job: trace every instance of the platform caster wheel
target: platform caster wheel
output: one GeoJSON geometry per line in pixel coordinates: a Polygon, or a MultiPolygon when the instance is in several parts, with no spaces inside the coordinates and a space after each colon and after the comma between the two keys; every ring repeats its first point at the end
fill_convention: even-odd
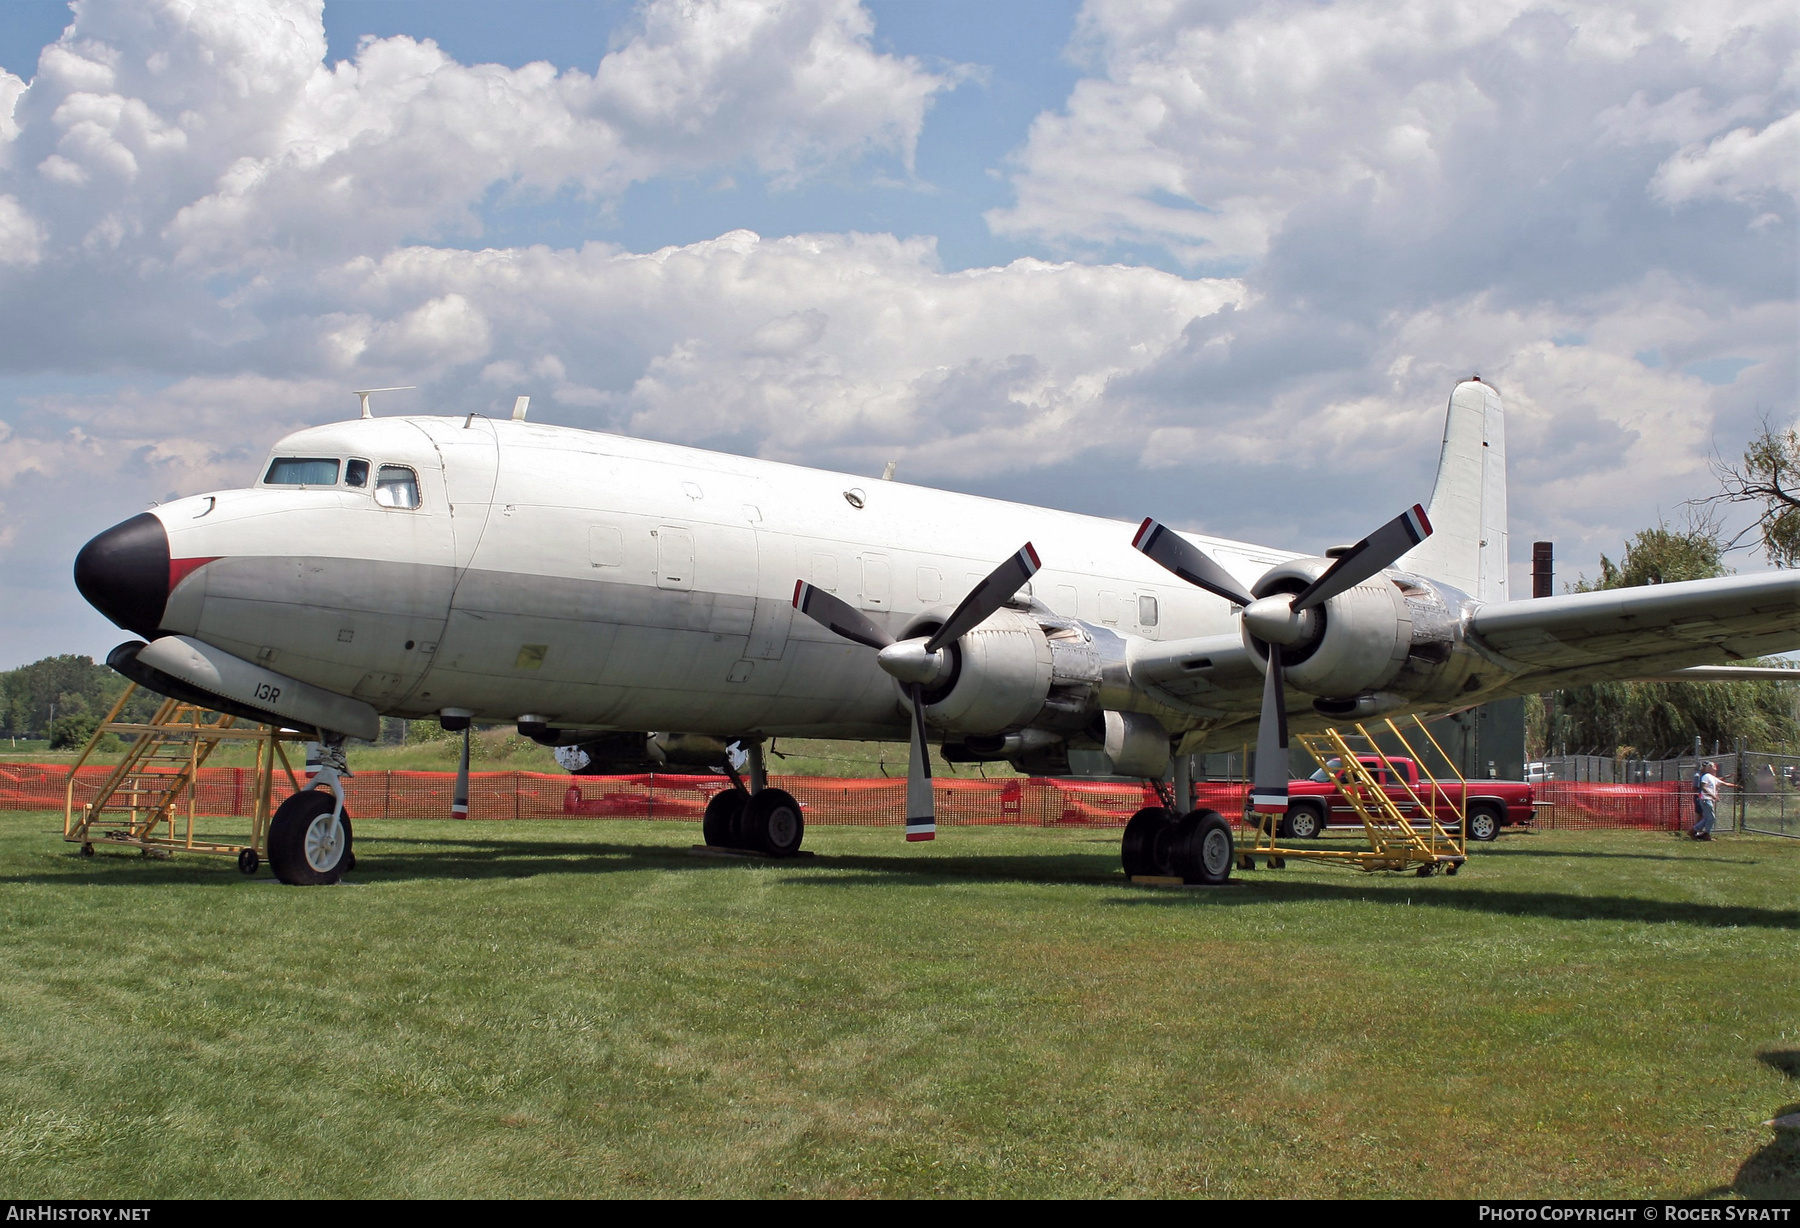
{"type": "Polygon", "coordinates": [[[799,851],[804,835],[804,819],[800,805],[792,795],[781,789],[766,788],[750,797],[738,817],[735,827],[737,847],[759,852],[772,857],[791,857],[799,851]]]}
{"type": "Polygon", "coordinates": [[[1437,867],[1432,864],[1425,864],[1417,867],[1415,872],[1417,877],[1424,878],[1431,877],[1436,871],[1437,867]]]}
{"type": "Polygon", "coordinates": [[[1180,819],[1169,847],[1171,868],[1190,885],[1216,885],[1228,881],[1236,858],[1230,825],[1218,812],[1211,810],[1194,810],[1180,819]]]}
{"type": "Polygon", "coordinates": [[[715,794],[707,803],[703,816],[703,838],[706,845],[714,847],[733,847],[733,828],[749,797],[747,792],[732,787],[715,794]]]}
{"type": "Polygon", "coordinates": [[[266,843],[270,868],[281,882],[291,885],[325,885],[337,882],[353,863],[351,818],[346,811],[338,822],[333,823],[334,799],[331,793],[311,789],[292,796],[279,807],[271,821],[266,843]]]}
{"type": "Polygon", "coordinates": [[[1268,868],[1273,869],[1284,869],[1286,865],[1285,858],[1279,857],[1272,857],[1268,859],[1268,868]]]}
{"type": "Polygon", "coordinates": [[[1121,858],[1124,872],[1127,877],[1167,876],[1171,874],[1168,857],[1169,843],[1177,825],[1176,817],[1167,809],[1162,807],[1145,807],[1134,814],[1126,825],[1121,844],[1121,858]]]}
{"type": "Polygon", "coordinates": [[[81,856],[90,858],[95,856],[95,851],[92,843],[83,843],[80,847],[79,852],[81,856]]]}
{"type": "Polygon", "coordinates": [[[1445,871],[1446,875],[1452,877],[1456,876],[1460,868],[1460,864],[1452,864],[1447,866],[1445,871]]]}
{"type": "Polygon", "coordinates": [[[254,875],[260,867],[261,859],[255,848],[243,848],[239,853],[237,859],[238,870],[247,876],[254,875]]]}

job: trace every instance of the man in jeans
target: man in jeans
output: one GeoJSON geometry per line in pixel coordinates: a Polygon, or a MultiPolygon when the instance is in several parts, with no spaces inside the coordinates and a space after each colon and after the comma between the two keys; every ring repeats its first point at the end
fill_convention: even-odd
{"type": "Polygon", "coordinates": [[[1733,787],[1721,781],[1717,774],[1718,764],[1708,760],[1700,765],[1694,777],[1694,805],[1696,817],[1692,833],[1695,840],[1711,840],[1711,834],[1716,821],[1716,806],[1720,786],[1733,787]]]}

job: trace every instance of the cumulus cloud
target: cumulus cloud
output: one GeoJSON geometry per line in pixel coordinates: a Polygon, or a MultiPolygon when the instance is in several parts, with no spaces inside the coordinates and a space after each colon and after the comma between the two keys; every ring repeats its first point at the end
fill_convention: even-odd
{"type": "Polygon", "coordinates": [[[1113,383],[1108,396],[1142,426],[1130,463],[1140,472],[1203,473],[1219,497],[1194,513],[1216,528],[1320,544],[1372,523],[1428,487],[1433,438],[1450,382],[1476,371],[1501,386],[1511,408],[1515,533],[1558,537],[1570,558],[1590,558],[1688,497],[1708,492],[1707,455],[1737,446],[1758,413],[1795,407],[1794,199],[1800,94],[1800,20],[1789,5],[1610,5],[1522,0],[1484,5],[1271,2],[1254,6],[1088,0],[1072,51],[1088,70],[1060,109],[1040,115],[1011,163],[1014,202],[987,215],[996,231],[1086,256],[1159,250],[1177,268],[1235,271],[1247,292],[1232,308],[1194,320],[1180,344],[1113,383]]]}
{"type": "Polygon", "coordinates": [[[641,9],[636,32],[589,73],[534,62],[519,68],[459,64],[428,39],[366,39],[354,59],[327,66],[320,0],[121,4],[87,1],[63,39],[45,50],[29,88],[10,78],[0,90],[0,107],[16,95],[11,157],[38,212],[63,238],[94,235],[109,249],[131,240],[151,258],[203,264],[265,263],[282,255],[381,251],[402,238],[477,234],[476,208],[495,184],[514,194],[573,189],[605,203],[634,182],[719,164],[747,163],[779,183],[792,183],[834,161],[882,153],[910,162],[928,106],[957,76],[871,49],[872,19],[855,1],[652,0],[641,9]]]}

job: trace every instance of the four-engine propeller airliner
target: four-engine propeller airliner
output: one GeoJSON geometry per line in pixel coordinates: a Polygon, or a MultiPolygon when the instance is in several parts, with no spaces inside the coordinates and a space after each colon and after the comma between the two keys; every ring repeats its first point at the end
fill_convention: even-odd
{"type": "MultiPolygon", "coordinates": [[[[1152,520],[1132,524],[601,433],[483,417],[367,417],[316,427],[278,441],[253,486],[178,499],[105,530],[82,548],[74,567],[79,591],[116,624],[140,636],[109,655],[114,668],[152,689],[260,720],[318,730],[329,767],[342,768],[345,737],[374,738],[381,716],[508,722],[544,744],[582,748],[592,770],[635,770],[672,762],[717,767],[733,742],[749,751],[749,781],[717,794],[706,811],[707,840],[789,856],[804,836],[799,805],[763,778],[760,747],[771,736],[911,740],[907,837],[931,838],[930,741],[953,761],[1003,760],[1036,775],[1068,774],[1071,754],[1103,752],[1113,773],[1163,780],[1174,756],[1239,745],[1257,722],[1256,807],[1284,808],[1287,730],[1380,714],[1445,714],[1495,698],[1607,679],[1659,676],[1756,657],[1800,647],[1800,574],[1784,572],[1509,602],[1503,408],[1497,390],[1473,378],[1453,389],[1433,496],[1359,542],[1315,557],[1173,530],[1152,520]]],[[[285,803],[270,826],[269,862],[285,882],[335,882],[351,859],[341,796],[308,789],[285,803]]],[[[1230,829],[1214,811],[1154,815],[1125,839],[1127,868],[1221,882],[1233,869],[1230,829]]]]}

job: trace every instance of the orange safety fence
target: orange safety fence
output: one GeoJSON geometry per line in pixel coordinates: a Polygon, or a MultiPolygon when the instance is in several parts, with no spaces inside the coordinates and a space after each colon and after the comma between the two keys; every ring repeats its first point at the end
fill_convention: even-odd
{"type": "Polygon", "coordinates": [[[1651,782],[1624,784],[1552,781],[1535,786],[1539,810],[1535,826],[1545,829],[1632,828],[1680,831],[1693,818],[1691,786],[1683,781],[1651,782]]]}
{"type": "MultiPolygon", "coordinates": [[[[477,772],[470,776],[470,818],[483,820],[609,818],[698,821],[710,796],[730,783],[722,777],[677,775],[579,776],[525,772],[477,772]]],[[[1002,825],[1120,827],[1141,807],[1160,804],[1148,785],[1014,777],[991,779],[936,779],[933,783],[939,823],[947,826],[1002,825]]],[[[1538,786],[1539,828],[1621,828],[1682,829],[1691,805],[1683,783],[1613,784],[1550,782],[1538,786]]],[[[770,782],[795,794],[809,822],[840,825],[903,825],[905,780],[776,776],[770,782]]],[[[360,819],[447,819],[455,775],[444,771],[363,771],[345,782],[349,813],[360,819]]],[[[70,769],[64,765],[0,764],[0,810],[61,810],[70,769]]],[[[254,804],[255,772],[250,768],[216,767],[200,769],[195,812],[208,817],[249,817],[254,804]]],[[[1247,786],[1241,782],[1195,782],[1196,804],[1236,818],[1242,814],[1247,786]]],[[[75,797],[78,806],[92,800],[112,769],[105,765],[78,769],[75,797]]],[[[275,796],[285,799],[291,788],[278,774],[275,796]]]]}

